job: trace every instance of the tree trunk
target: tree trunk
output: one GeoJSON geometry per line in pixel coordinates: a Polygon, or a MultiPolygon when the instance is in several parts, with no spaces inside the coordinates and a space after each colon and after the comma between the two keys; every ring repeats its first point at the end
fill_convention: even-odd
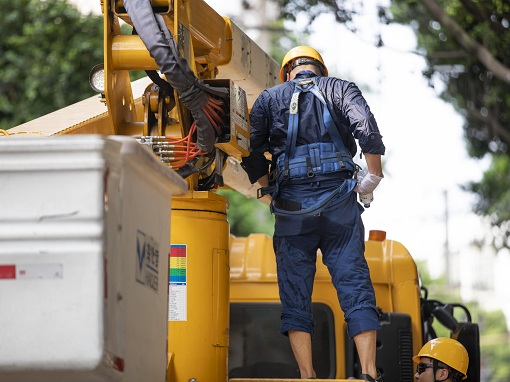
{"type": "Polygon", "coordinates": [[[493,73],[495,77],[510,85],[510,69],[497,60],[485,47],[469,36],[456,21],[444,12],[444,11],[435,0],[422,0],[424,5],[432,16],[439,21],[443,28],[453,36],[460,46],[470,54],[475,56],[487,69],[493,73]]]}

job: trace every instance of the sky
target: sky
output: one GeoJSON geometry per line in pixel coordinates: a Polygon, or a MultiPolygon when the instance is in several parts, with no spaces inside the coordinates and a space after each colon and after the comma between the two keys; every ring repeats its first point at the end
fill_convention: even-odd
{"type": "MultiPolygon", "coordinates": [[[[363,214],[367,235],[370,229],[387,231],[387,238],[402,242],[417,260],[428,260],[430,271],[437,277],[444,269],[445,240],[447,230],[450,253],[458,254],[469,250],[472,240],[481,236],[486,228],[479,217],[470,211],[474,201],[472,195],[462,191],[460,186],[468,182],[480,180],[487,162],[470,159],[467,154],[463,137],[463,119],[451,106],[438,98],[438,90],[430,88],[421,73],[426,63],[421,56],[411,53],[416,47],[416,37],[408,26],[380,26],[375,15],[375,3],[386,5],[385,0],[368,0],[364,2],[365,12],[357,21],[358,32],[354,34],[335,22],[331,15],[321,16],[312,26],[311,36],[300,35],[304,39],[298,43],[313,46],[321,53],[331,75],[356,82],[362,89],[380,128],[386,148],[384,159],[385,177],[375,192],[373,205],[363,214]],[[381,33],[385,44],[384,48],[375,48],[374,35],[381,33]],[[444,217],[448,213],[448,224],[444,217]]],[[[253,13],[241,11],[241,0],[205,0],[220,15],[232,17],[245,25],[247,34],[256,41],[260,36],[258,29],[249,29],[250,25],[260,25],[261,21],[253,13]]],[[[100,1],[72,0],[85,13],[100,13],[100,1]]],[[[287,24],[286,28],[295,30],[299,34],[304,28],[299,19],[296,24],[287,24]]],[[[363,166],[365,161],[357,156],[357,162],[363,166]]]]}

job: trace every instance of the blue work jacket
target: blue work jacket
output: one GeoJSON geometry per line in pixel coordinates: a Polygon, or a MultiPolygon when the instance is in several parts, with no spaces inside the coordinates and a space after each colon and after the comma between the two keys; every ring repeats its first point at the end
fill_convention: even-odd
{"type": "MultiPolygon", "coordinates": [[[[255,101],[250,113],[250,140],[251,152],[249,156],[243,158],[242,164],[252,184],[268,173],[271,162],[267,161],[264,152],[270,152],[272,159],[272,163],[276,163],[277,156],[285,152],[288,126],[290,101],[294,91],[295,84],[292,80],[264,90],[255,101]]],[[[332,77],[317,77],[317,84],[327,103],[333,119],[343,139],[344,144],[354,157],[357,150],[355,137],[363,153],[378,154],[384,155],[385,147],[375,119],[367,103],[358,87],[352,82],[332,77]]],[[[323,105],[313,94],[306,92],[300,95],[299,102],[299,124],[297,140],[297,146],[318,142],[332,142],[323,121],[323,105]]],[[[297,74],[296,79],[316,77],[312,71],[304,70],[297,74]]]]}

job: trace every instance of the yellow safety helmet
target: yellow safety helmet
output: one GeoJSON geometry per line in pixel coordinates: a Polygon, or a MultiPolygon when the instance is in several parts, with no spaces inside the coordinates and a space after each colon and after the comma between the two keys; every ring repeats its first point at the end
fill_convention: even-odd
{"type": "Polygon", "coordinates": [[[296,66],[306,64],[310,64],[318,66],[324,76],[328,76],[328,71],[320,54],[314,49],[308,46],[297,46],[287,52],[282,62],[280,73],[280,78],[281,82],[285,82],[286,78],[286,74],[291,72],[296,66]],[[305,60],[299,61],[300,58],[306,59],[305,60]]]}
{"type": "Polygon", "coordinates": [[[428,357],[439,361],[447,365],[453,369],[463,374],[463,379],[467,379],[467,371],[469,360],[468,352],[461,343],[453,339],[444,337],[445,338],[436,338],[431,340],[424,345],[416,356],[413,357],[413,362],[420,363],[420,357],[428,357]]]}

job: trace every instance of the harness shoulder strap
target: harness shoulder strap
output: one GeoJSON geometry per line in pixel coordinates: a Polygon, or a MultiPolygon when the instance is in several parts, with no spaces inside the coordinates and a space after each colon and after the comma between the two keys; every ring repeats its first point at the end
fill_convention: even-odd
{"type": "Polygon", "coordinates": [[[307,78],[308,79],[293,80],[295,86],[294,90],[289,107],[289,119],[287,136],[286,147],[286,158],[291,158],[294,156],[297,139],[299,123],[299,98],[300,94],[304,91],[308,91],[311,87],[315,86],[315,82],[311,79],[307,78]]]}
{"type": "Polygon", "coordinates": [[[313,95],[317,97],[323,105],[323,119],[326,129],[337,149],[343,157],[349,158],[351,156],[347,149],[333,120],[328,106],[322,93],[316,83],[316,77],[297,80],[293,80],[295,83],[295,87],[293,95],[291,99],[289,110],[289,119],[286,150],[286,158],[292,158],[294,157],[299,125],[299,96],[302,92],[306,92],[310,91],[313,95]]]}
{"type": "Polygon", "coordinates": [[[328,106],[322,93],[318,87],[315,82],[315,78],[313,78],[314,82],[314,86],[310,90],[321,102],[323,105],[323,118],[326,129],[337,149],[343,157],[351,157],[350,153],[348,152],[339,132],[333,120],[328,106]]]}

